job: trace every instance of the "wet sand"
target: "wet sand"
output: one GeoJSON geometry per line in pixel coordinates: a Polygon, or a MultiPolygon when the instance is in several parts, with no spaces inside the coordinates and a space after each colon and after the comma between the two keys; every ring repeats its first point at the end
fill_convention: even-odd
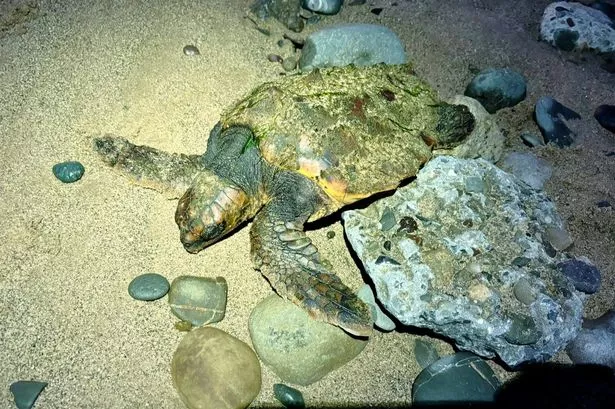
{"type": "MultiPolygon", "coordinates": [[[[50,383],[37,401],[35,408],[184,408],[171,383],[170,359],[183,334],[177,331],[165,299],[149,303],[131,300],[126,286],[138,273],[157,272],[171,280],[180,275],[225,276],[229,286],[227,317],[218,327],[249,343],[247,323],[251,309],[272,290],[266,281],[250,266],[247,228],[197,255],[188,254],[181,245],[173,218],[176,203],[153,191],[134,186],[100,163],[91,150],[92,137],[108,133],[122,135],[135,142],[174,152],[201,153],[209,131],[222,110],[261,82],[278,78],[283,68],[265,58],[276,51],[279,35],[263,36],[244,15],[250,1],[160,2],[137,5],[129,1],[104,3],[75,1],[71,2],[41,2],[39,16],[0,37],[0,153],[0,317],[0,399],[2,407],[13,405],[8,386],[16,380],[41,380],[50,383]],[[55,162],[79,159],[87,169],[82,181],[67,185],[57,181],[50,170],[55,162]],[[188,58],[181,51],[186,44],[196,44],[202,55],[188,58]]],[[[588,300],[586,315],[594,319],[615,305],[615,218],[612,208],[600,209],[595,204],[604,199],[615,205],[615,158],[605,154],[615,150],[615,136],[599,126],[592,116],[595,106],[614,102],[615,76],[600,68],[596,56],[561,52],[537,40],[541,14],[548,1],[368,1],[365,6],[345,6],[340,14],[307,27],[303,35],[328,25],[347,22],[381,23],[398,33],[417,72],[446,98],[462,92],[473,75],[470,68],[510,67],[528,78],[528,97],[518,106],[500,111],[495,117],[507,136],[506,151],[528,151],[518,136],[523,131],[539,132],[531,116],[537,98],[549,94],[584,117],[572,124],[584,143],[572,149],[536,148],[531,151],[551,163],[555,172],[545,189],[557,206],[575,240],[573,253],[589,257],[603,273],[603,288],[588,300]],[[377,6],[385,8],[378,17],[368,10],[377,6]]],[[[412,382],[420,370],[411,353],[419,330],[375,335],[363,353],[352,362],[309,387],[300,388],[310,406],[358,407],[408,404],[412,382]]],[[[361,285],[361,274],[347,250],[340,221],[308,234],[344,281],[356,289],[361,285]],[[328,230],[336,231],[334,240],[325,238],[328,230]]],[[[283,407],[273,398],[272,385],[281,380],[264,365],[262,391],[251,407],[283,407]]],[[[442,354],[452,349],[438,340],[442,354]]],[[[507,374],[494,364],[500,376],[507,374]]]]}

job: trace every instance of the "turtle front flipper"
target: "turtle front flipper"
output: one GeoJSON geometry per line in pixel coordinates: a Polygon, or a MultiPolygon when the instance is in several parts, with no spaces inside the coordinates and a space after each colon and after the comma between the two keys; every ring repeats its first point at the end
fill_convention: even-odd
{"type": "Polygon", "coordinates": [[[306,310],[312,318],[338,326],[353,335],[367,336],[371,334],[373,323],[370,310],[338,276],[331,272],[321,263],[318,251],[303,231],[303,225],[314,209],[309,207],[308,203],[315,203],[304,190],[314,188],[300,175],[287,173],[294,182],[283,184],[287,191],[281,196],[275,197],[255,216],[250,232],[252,258],[256,269],[260,270],[280,296],[291,301],[306,310]]]}
{"type": "Polygon", "coordinates": [[[102,137],[94,139],[94,148],[104,162],[120,172],[138,185],[158,191],[171,198],[179,198],[187,190],[197,173],[203,170],[202,157],[198,155],[188,155],[164,152],[151,147],[135,145],[123,138],[110,135],[106,135],[102,137]]]}

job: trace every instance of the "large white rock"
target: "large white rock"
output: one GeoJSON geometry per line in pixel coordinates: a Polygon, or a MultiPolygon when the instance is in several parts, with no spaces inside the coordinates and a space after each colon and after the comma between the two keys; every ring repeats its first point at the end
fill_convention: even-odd
{"type": "Polygon", "coordinates": [[[615,52],[615,25],[611,19],[600,11],[579,3],[559,1],[551,4],[544,10],[541,26],[541,39],[561,49],[569,51],[574,50],[594,50],[604,53],[615,52]]]}

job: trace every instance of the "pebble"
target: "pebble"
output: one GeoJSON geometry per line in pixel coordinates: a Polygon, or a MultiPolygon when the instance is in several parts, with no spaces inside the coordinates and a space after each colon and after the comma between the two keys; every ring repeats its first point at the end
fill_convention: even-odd
{"type": "Polygon", "coordinates": [[[335,231],[331,230],[330,230],[326,233],[326,237],[329,239],[333,239],[336,235],[335,231]]]}
{"type": "Polygon", "coordinates": [[[249,321],[249,330],[253,345],[260,359],[264,363],[285,382],[304,386],[312,384],[356,357],[367,345],[368,339],[349,335],[338,327],[311,318],[306,311],[290,302],[272,294],[260,302],[251,313],[249,321]]]}
{"type": "Polygon", "coordinates": [[[384,313],[376,301],[372,288],[368,284],[364,284],[357,293],[358,298],[360,299],[369,306],[371,311],[375,326],[386,332],[392,331],[396,328],[396,324],[384,313]]]}
{"type": "Polygon", "coordinates": [[[422,371],[415,380],[412,387],[412,399],[413,405],[441,405],[444,401],[448,407],[452,407],[456,404],[462,405],[471,402],[477,405],[495,402],[496,392],[500,385],[500,383],[490,366],[481,358],[468,352],[459,352],[455,354],[444,357],[435,362],[422,371]]]}
{"type": "Polygon", "coordinates": [[[465,95],[473,98],[479,101],[488,112],[492,114],[502,108],[515,106],[526,97],[526,85],[525,78],[520,74],[510,69],[506,68],[498,69],[491,68],[477,74],[466,88],[465,95]]]}
{"type": "Polygon", "coordinates": [[[82,178],[85,171],[84,166],[80,162],[76,161],[67,161],[53,165],[52,171],[56,178],[65,183],[72,183],[77,181],[82,178]]]}
{"type": "Polygon", "coordinates": [[[601,105],[594,111],[594,117],[600,124],[604,128],[611,132],[615,133],[615,105],[601,105]]]}
{"type": "Polygon", "coordinates": [[[175,316],[190,323],[195,326],[205,325],[221,321],[224,317],[225,313],[227,298],[227,284],[225,279],[221,277],[213,278],[207,277],[185,276],[179,276],[171,284],[168,300],[171,310],[175,316]]]}
{"type": "Polygon", "coordinates": [[[562,251],[566,249],[572,245],[574,241],[569,234],[564,228],[556,226],[550,226],[545,229],[545,237],[550,245],[557,251],[562,251]]]}
{"type": "Polygon", "coordinates": [[[273,385],[274,396],[283,404],[285,408],[292,409],[305,409],[305,404],[302,393],[296,389],[283,384],[278,384],[273,385]]]}
{"type": "Polygon", "coordinates": [[[557,264],[558,269],[573,282],[575,288],[579,291],[589,294],[594,294],[599,290],[601,283],[601,273],[589,260],[584,257],[578,257],[580,258],[569,259],[557,264]]]}
{"type": "Polygon", "coordinates": [[[573,131],[569,129],[564,120],[579,119],[581,118],[579,114],[563,105],[551,97],[544,96],[537,101],[535,107],[535,119],[546,142],[550,142],[554,143],[560,148],[572,145],[575,137],[573,131]]]}
{"type": "Polygon", "coordinates": [[[11,384],[9,389],[13,396],[16,405],[18,409],[31,409],[42,391],[48,385],[46,382],[32,381],[18,381],[11,384]]]}
{"type": "Polygon", "coordinates": [[[387,208],[383,213],[380,220],[381,230],[383,231],[387,231],[394,227],[397,223],[395,215],[391,210],[387,208]]]}
{"type": "Polygon", "coordinates": [[[196,46],[192,45],[187,45],[183,47],[183,53],[188,56],[196,56],[200,55],[200,51],[199,50],[196,46]]]}
{"type": "Polygon", "coordinates": [[[533,290],[529,282],[525,277],[521,277],[515,284],[513,288],[513,293],[516,299],[525,305],[531,305],[536,299],[536,295],[533,290]]]}
{"type": "Polygon", "coordinates": [[[314,12],[322,14],[331,15],[337,14],[340,10],[343,2],[343,0],[302,0],[302,7],[314,12]]]}
{"type": "Polygon", "coordinates": [[[303,71],[309,71],[317,68],[337,66],[345,66],[351,64],[362,66],[374,65],[379,63],[392,64],[401,64],[406,63],[407,59],[403,44],[397,35],[387,27],[381,25],[367,24],[346,24],[331,26],[312,33],[305,40],[298,66],[303,71]]]}
{"type": "Polygon", "coordinates": [[[296,58],[292,56],[285,58],[282,62],[282,68],[286,71],[293,71],[296,67],[298,63],[297,58],[296,58]]]}
{"type": "Polygon", "coordinates": [[[211,327],[201,327],[187,333],[183,338],[173,356],[171,367],[171,372],[174,384],[183,403],[190,409],[214,408],[219,409],[243,409],[249,406],[261,390],[261,370],[259,361],[253,350],[244,342],[221,330],[211,327]]]}
{"type": "Polygon", "coordinates": [[[137,300],[144,301],[151,301],[159,299],[168,293],[170,286],[168,280],[162,275],[154,273],[148,273],[136,277],[131,281],[128,287],[128,292],[131,297],[137,300]]]}
{"type": "Polygon", "coordinates": [[[508,317],[510,320],[510,326],[508,330],[504,335],[504,339],[508,342],[514,345],[528,345],[535,344],[543,335],[541,331],[537,326],[532,317],[523,314],[513,313],[509,313],[508,317]]]}

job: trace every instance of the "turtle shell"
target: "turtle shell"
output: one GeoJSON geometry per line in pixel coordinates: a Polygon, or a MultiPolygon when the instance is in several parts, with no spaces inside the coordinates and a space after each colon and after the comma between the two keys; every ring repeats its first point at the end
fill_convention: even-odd
{"type": "Polygon", "coordinates": [[[351,66],[321,69],[305,74],[291,75],[274,82],[265,83],[255,89],[245,98],[225,112],[221,119],[222,129],[238,125],[250,128],[263,157],[270,163],[284,169],[301,173],[318,184],[331,200],[324,213],[329,213],[345,205],[379,192],[395,189],[401,180],[414,176],[422,165],[431,158],[431,145],[438,140],[438,107],[441,103],[432,88],[415,76],[409,65],[380,65],[366,67],[351,66]]]}

